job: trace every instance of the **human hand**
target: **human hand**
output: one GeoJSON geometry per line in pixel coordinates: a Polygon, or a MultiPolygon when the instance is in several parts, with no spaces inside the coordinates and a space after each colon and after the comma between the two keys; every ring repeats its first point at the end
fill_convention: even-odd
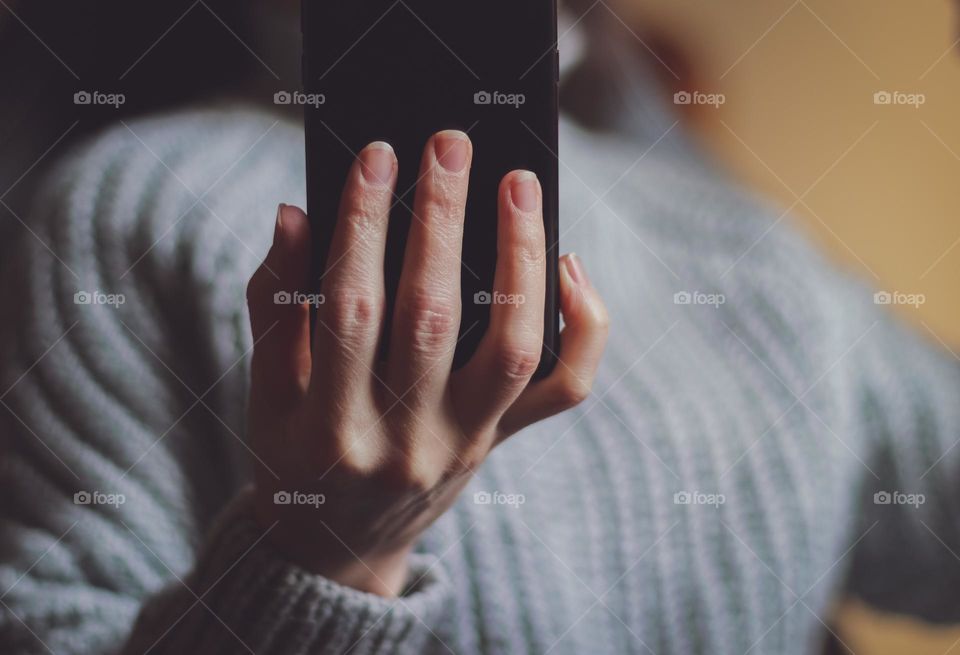
{"type": "Polygon", "coordinates": [[[472,148],[465,133],[451,131],[434,134],[424,150],[404,264],[393,316],[385,316],[383,263],[398,160],[388,144],[372,143],[359,154],[346,183],[328,259],[333,265],[324,279],[311,350],[309,304],[276,304],[276,292],[308,293],[311,238],[306,214],[291,205],[279,208],[273,247],[247,287],[254,347],[249,408],[249,429],[254,450],[278,477],[258,466],[253,511],[263,526],[276,525],[268,537],[276,547],[303,567],[344,585],[387,596],[399,594],[406,579],[408,554],[423,531],[450,507],[473,473],[492,449],[522,428],[580,403],[588,394],[607,339],[607,309],[574,254],[560,260],[560,304],[565,323],[558,363],[550,376],[530,384],[542,349],[546,254],[540,184],[532,173],[517,170],[505,176],[499,189],[498,246],[495,291],[526,299],[522,304],[492,304],[490,325],[471,361],[457,371],[451,370],[460,324],[460,254],[472,148]],[[388,362],[378,362],[378,345],[384,320],[392,321],[388,362]]]}

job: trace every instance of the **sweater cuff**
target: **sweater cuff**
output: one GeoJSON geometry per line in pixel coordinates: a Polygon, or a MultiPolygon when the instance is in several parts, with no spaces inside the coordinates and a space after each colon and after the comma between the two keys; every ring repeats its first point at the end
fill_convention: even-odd
{"type": "Polygon", "coordinates": [[[252,651],[262,655],[289,655],[349,652],[353,655],[419,654],[430,650],[428,643],[441,639],[434,633],[450,604],[451,584],[434,556],[415,554],[411,558],[407,590],[398,598],[386,598],[349,588],[310,572],[285,559],[265,538],[268,530],[255,522],[250,511],[249,493],[242,494],[222,512],[188,584],[191,590],[183,600],[191,609],[172,613],[161,606],[152,621],[146,609],[138,624],[138,631],[150,622],[156,635],[164,632],[157,652],[193,652],[252,651]]]}

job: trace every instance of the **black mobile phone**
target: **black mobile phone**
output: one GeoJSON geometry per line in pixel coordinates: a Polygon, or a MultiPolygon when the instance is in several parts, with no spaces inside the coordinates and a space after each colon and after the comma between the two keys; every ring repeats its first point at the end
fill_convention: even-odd
{"type": "Polygon", "coordinates": [[[382,140],[393,145],[399,161],[397,189],[389,225],[385,270],[388,317],[391,313],[400,275],[422,150],[431,135],[443,129],[459,129],[471,136],[474,152],[464,230],[461,275],[462,318],[460,339],[454,358],[455,369],[467,362],[487,329],[496,260],[497,193],[502,176],[516,168],[536,172],[542,185],[547,253],[543,354],[536,378],[549,374],[556,362],[559,333],[558,282],[558,103],[557,0],[485,0],[476,3],[447,0],[360,0],[340,1],[302,0],[303,58],[302,62],[307,174],[307,199],[313,237],[313,278],[318,292],[328,265],[327,257],[342,190],[355,155],[368,143],[382,140]]]}

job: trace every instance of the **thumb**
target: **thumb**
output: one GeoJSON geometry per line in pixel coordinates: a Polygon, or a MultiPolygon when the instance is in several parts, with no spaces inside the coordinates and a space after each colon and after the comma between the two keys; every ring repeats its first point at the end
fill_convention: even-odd
{"type": "Polygon", "coordinates": [[[304,303],[304,296],[308,292],[310,264],[310,228],[306,215],[297,207],[281,204],[278,209],[273,243],[265,260],[251,278],[247,288],[247,298],[254,344],[251,372],[251,406],[264,405],[281,409],[292,406],[303,395],[309,380],[311,364],[310,341],[309,306],[304,303]]]}

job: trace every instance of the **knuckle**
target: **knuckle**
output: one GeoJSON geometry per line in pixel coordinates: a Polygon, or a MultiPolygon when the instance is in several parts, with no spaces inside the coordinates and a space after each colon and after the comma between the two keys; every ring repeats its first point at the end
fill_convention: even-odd
{"type": "Polygon", "coordinates": [[[418,465],[411,459],[407,457],[386,468],[382,474],[384,480],[392,491],[421,497],[429,495],[436,485],[436,476],[418,465]]]}
{"type": "Polygon", "coordinates": [[[437,175],[426,188],[423,206],[427,218],[455,222],[462,219],[465,204],[464,181],[459,178],[452,178],[442,175],[437,175]]]}
{"type": "Polygon", "coordinates": [[[541,269],[545,266],[546,258],[543,242],[531,237],[523,236],[512,236],[505,245],[509,258],[506,262],[520,271],[531,272],[541,269]]]}
{"type": "Polygon", "coordinates": [[[556,389],[554,396],[555,401],[559,409],[564,410],[578,406],[590,395],[591,387],[587,382],[582,380],[572,373],[568,373],[562,377],[560,382],[556,389]]]}
{"type": "Polygon", "coordinates": [[[526,381],[533,375],[539,365],[541,357],[541,352],[539,346],[506,340],[500,342],[495,349],[496,363],[498,369],[505,378],[512,381],[526,381]]]}
{"type": "Polygon", "coordinates": [[[356,481],[366,481],[373,477],[374,471],[368,460],[356,452],[357,448],[351,448],[349,444],[345,442],[341,447],[333,451],[336,456],[332,461],[329,456],[324,459],[324,466],[334,466],[342,479],[356,481]]]}
{"type": "Polygon", "coordinates": [[[544,239],[541,233],[534,229],[530,228],[517,231],[512,234],[506,235],[506,246],[510,253],[510,259],[523,269],[528,270],[544,266],[546,261],[544,239]]]}
{"type": "MultiPolygon", "coordinates": [[[[336,409],[327,404],[322,403],[311,412],[316,416],[323,415],[325,424],[321,430],[312,432],[313,438],[306,441],[304,453],[306,462],[313,465],[312,470],[328,471],[340,480],[357,482],[371,479],[375,474],[384,445],[381,435],[352,419],[349,412],[336,409]]],[[[321,422],[317,419],[311,423],[321,422]]]]}
{"type": "Polygon", "coordinates": [[[489,448],[489,444],[484,444],[482,447],[478,444],[460,453],[451,464],[448,476],[452,478],[460,478],[473,475],[485,461],[489,448]]]}
{"type": "Polygon", "coordinates": [[[348,192],[346,200],[343,218],[353,234],[354,238],[363,240],[372,232],[376,231],[379,226],[385,222],[386,213],[383,201],[384,191],[376,188],[354,188],[348,192]]]}
{"type": "Polygon", "coordinates": [[[606,334],[609,332],[611,322],[608,310],[605,305],[600,304],[595,313],[595,324],[596,328],[606,334]]]}
{"type": "Polygon", "coordinates": [[[409,336],[411,349],[418,352],[433,352],[445,346],[458,328],[459,318],[455,304],[442,294],[433,294],[423,291],[419,291],[399,301],[397,309],[398,319],[409,336]]]}
{"type": "Polygon", "coordinates": [[[533,238],[523,238],[513,247],[513,257],[523,269],[532,271],[542,269],[546,264],[545,250],[543,246],[543,242],[533,238]]]}
{"type": "Polygon", "coordinates": [[[363,334],[377,328],[379,324],[383,309],[383,300],[372,292],[352,289],[339,289],[332,292],[326,300],[324,315],[328,319],[331,328],[339,334],[346,336],[353,334],[363,334]]]}

